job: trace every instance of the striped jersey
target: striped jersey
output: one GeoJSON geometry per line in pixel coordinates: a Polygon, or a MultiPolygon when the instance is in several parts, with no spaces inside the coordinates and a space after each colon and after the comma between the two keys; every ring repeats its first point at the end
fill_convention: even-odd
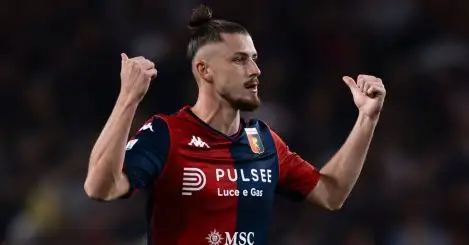
{"type": "Polygon", "coordinates": [[[241,121],[240,129],[236,135],[228,136],[216,130],[201,120],[186,106],[173,115],[156,115],[150,118],[127,143],[123,170],[129,180],[131,188],[127,197],[139,190],[146,190],[148,194],[148,245],[264,245],[268,244],[269,225],[272,217],[274,197],[279,193],[295,200],[302,200],[312,191],[319,179],[320,175],[317,169],[290,150],[281,138],[261,120],[241,121]]]}

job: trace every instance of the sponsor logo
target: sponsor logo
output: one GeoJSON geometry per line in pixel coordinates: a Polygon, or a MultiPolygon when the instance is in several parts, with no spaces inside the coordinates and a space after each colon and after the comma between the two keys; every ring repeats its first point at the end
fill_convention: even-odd
{"type": "Polygon", "coordinates": [[[212,230],[206,238],[208,240],[208,244],[211,245],[254,245],[255,243],[255,236],[254,232],[235,232],[233,233],[225,232],[224,236],[216,230],[212,230]]]}
{"type": "MultiPolygon", "coordinates": [[[[216,178],[217,182],[227,180],[232,182],[243,181],[241,182],[268,183],[272,183],[272,169],[252,169],[248,170],[240,169],[216,169],[216,178]]],[[[217,196],[242,196],[263,197],[263,190],[256,188],[245,189],[241,190],[237,189],[229,189],[217,188],[217,196]]]]}
{"type": "Polygon", "coordinates": [[[241,169],[216,169],[216,181],[225,180],[229,180],[233,182],[240,180],[244,182],[255,182],[272,183],[272,169],[251,169],[247,170],[241,169]]]}
{"type": "Polygon", "coordinates": [[[187,196],[193,195],[191,194],[196,191],[200,191],[206,184],[206,177],[203,171],[197,168],[184,168],[183,174],[182,191],[182,195],[187,196]]]}
{"type": "Polygon", "coordinates": [[[216,230],[212,230],[206,238],[208,241],[209,245],[221,245],[222,243],[223,238],[221,234],[216,230]]]}
{"type": "MultiPolygon", "coordinates": [[[[235,182],[240,181],[244,182],[263,183],[269,184],[273,182],[272,169],[225,169],[217,168],[215,171],[215,178],[217,182],[226,181],[235,182]]],[[[184,168],[183,174],[182,191],[182,195],[188,196],[192,195],[193,192],[202,190],[206,184],[206,175],[200,168],[184,168]]],[[[263,189],[253,188],[240,190],[238,189],[226,189],[217,187],[217,196],[244,196],[263,197],[263,189]]]]}

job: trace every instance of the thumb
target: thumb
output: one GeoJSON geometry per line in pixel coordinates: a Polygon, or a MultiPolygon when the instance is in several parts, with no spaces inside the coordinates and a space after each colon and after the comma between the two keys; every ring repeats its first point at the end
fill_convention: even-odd
{"type": "Polygon", "coordinates": [[[121,53],[121,57],[123,62],[127,61],[128,60],[128,56],[124,53],[121,53]]]}
{"type": "Polygon", "coordinates": [[[342,79],[351,90],[353,92],[359,89],[358,88],[358,87],[354,79],[348,76],[344,76],[342,79]]]}

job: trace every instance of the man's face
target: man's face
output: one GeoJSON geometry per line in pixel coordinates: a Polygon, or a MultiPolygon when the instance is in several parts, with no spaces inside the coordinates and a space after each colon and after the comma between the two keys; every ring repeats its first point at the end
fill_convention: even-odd
{"type": "Polygon", "coordinates": [[[250,35],[242,34],[222,34],[223,42],[217,43],[216,52],[213,52],[212,58],[208,61],[208,65],[211,69],[212,79],[217,93],[220,97],[228,102],[235,108],[244,111],[253,111],[260,106],[260,100],[258,96],[258,86],[259,82],[258,77],[261,73],[256,63],[257,57],[257,53],[250,35]]]}

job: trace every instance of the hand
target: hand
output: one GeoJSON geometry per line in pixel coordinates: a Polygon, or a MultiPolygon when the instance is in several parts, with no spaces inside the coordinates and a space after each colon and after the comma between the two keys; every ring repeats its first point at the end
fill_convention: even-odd
{"type": "Polygon", "coordinates": [[[156,77],[157,71],[153,62],[141,56],[129,59],[125,53],[122,53],[121,56],[122,60],[120,77],[121,75],[121,96],[127,96],[131,101],[140,102],[148,90],[151,80],[156,77]]]}
{"type": "Polygon", "coordinates": [[[363,113],[372,119],[377,119],[382,109],[386,93],[385,88],[381,79],[373,76],[367,75],[359,75],[356,82],[355,82],[353,78],[346,76],[343,77],[344,82],[348,85],[352,93],[354,101],[357,107],[361,113],[363,113]]]}

